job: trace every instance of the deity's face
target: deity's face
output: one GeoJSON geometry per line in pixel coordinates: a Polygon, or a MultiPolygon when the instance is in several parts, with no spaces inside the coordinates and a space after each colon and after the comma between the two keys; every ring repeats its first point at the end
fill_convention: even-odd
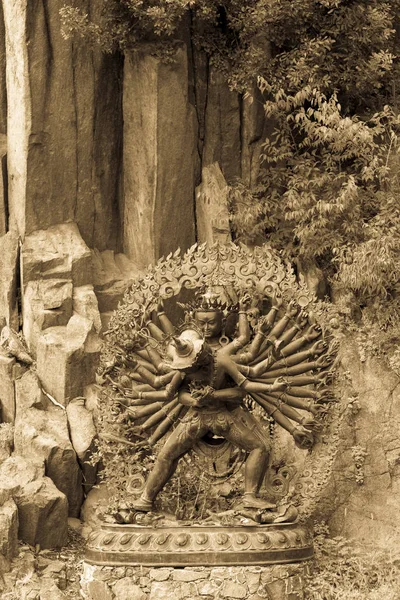
{"type": "Polygon", "coordinates": [[[214,311],[197,311],[195,314],[195,322],[202,332],[205,338],[208,339],[220,336],[222,330],[223,320],[223,315],[221,311],[216,310],[214,311]]]}

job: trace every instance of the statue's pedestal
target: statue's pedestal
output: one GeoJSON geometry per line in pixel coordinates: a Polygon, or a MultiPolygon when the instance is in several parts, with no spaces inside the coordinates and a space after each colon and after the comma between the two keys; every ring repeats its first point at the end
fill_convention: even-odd
{"type": "Polygon", "coordinates": [[[212,600],[216,599],[225,600],[239,599],[246,600],[304,600],[304,581],[309,572],[309,564],[304,562],[284,565],[255,566],[205,567],[204,566],[179,568],[169,567],[102,567],[85,563],[81,587],[85,600],[212,600]]]}
{"type": "Polygon", "coordinates": [[[149,527],[133,525],[106,525],[91,535],[87,546],[82,584],[82,592],[88,600],[163,600],[170,598],[177,600],[211,600],[218,598],[252,600],[303,600],[304,579],[309,570],[309,561],[313,556],[312,539],[309,529],[301,525],[293,523],[280,525],[206,526],[149,527]]]}

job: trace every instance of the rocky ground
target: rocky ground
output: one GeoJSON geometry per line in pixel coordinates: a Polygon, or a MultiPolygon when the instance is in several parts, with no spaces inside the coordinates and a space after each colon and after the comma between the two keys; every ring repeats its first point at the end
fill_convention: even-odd
{"type": "Polygon", "coordinates": [[[83,552],[85,540],[82,534],[82,529],[76,526],[78,519],[72,519],[68,528],[68,544],[60,550],[41,550],[39,546],[34,547],[21,543],[18,548],[18,555],[11,563],[11,571],[2,575],[0,579],[0,600],[65,600],[82,598],[80,582],[83,564],[83,552]]]}

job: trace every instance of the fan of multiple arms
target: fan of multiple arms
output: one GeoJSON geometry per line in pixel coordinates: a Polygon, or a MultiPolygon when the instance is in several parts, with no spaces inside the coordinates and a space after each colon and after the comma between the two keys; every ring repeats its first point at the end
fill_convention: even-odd
{"type": "MultiPolygon", "coordinates": [[[[219,363],[237,386],[257,403],[275,422],[292,434],[297,445],[303,448],[310,448],[314,441],[313,431],[317,429],[321,420],[327,411],[327,404],[333,401],[329,385],[334,357],[329,350],[320,327],[310,322],[308,314],[291,302],[285,312],[280,311],[279,302],[275,302],[267,315],[261,317],[251,336],[247,316],[243,311],[239,314],[238,335],[220,351],[219,363]]],[[[178,370],[174,370],[165,361],[160,350],[164,341],[176,333],[176,329],[162,308],[147,322],[143,337],[146,341],[129,353],[120,352],[119,359],[121,366],[116,377],[106,376],[116,393],[116,398],[133,421],[137,431],[146,436],[148,445],[153,445],[166,435],[178,420],[184,417],[189,408],[180,401],[179,393],[186,375],[178,370]]]]}

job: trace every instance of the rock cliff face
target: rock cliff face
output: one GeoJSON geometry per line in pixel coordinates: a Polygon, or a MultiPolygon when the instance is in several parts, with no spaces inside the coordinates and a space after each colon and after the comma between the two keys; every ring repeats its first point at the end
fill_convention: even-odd
{"type": "Polygon", "coordinates": [[[400,538],[399,510],[400,474],[400,379],[376,359],[361,360],[357,346],[348,339],[342,345],[342,361],[355,393],[353,407],[341,430],[341,446],[335,462],[333,474],[327,493],[327,508],[331,510],[330,525],[334,534],[357,539],[361,544],[382,547],[396,547],[400,538]]]}
{"type": "MultiPolygon", "coordinates": [[[[6,109],[5,82],[7,78],[8,114],[8,197],[2,201],[3,231],[15,227],[21,236],[61,223],[75,221],[87,246],[105,250],[123,250],[137,265],[144,266],[178,247],[186,249],[196,241],[195,187],[202,182],[201,170],[217,161],[228,184],[241,177],[248,183],[256,183],[260,149],[267,131],[261,102],[244,101],[240,95],[231,91],[220,73],[208,65],[207,58],[183,42],[172,62],[167,64],[140,51],[128,53],[125,58],[102,54],[82,41],[67,40],[62,37],[59,10],[63,4],[62,0],[44,0],[34,5],[26,0],[3,0],[4,22],[0,11],[0,27],[5,29],[5,47],[0,49],[0,132],[6,131],[6,109]]],[[[100,0],[86,0],[81,7],[92,14],[100,9],[100,0]]]]}
{"type": "MultiPolygon", "coordinates": [[[[78,44],[62,38],[59,11],[63,4],[61,0],[45,0],[33,3],[26,0],[3,1],[6,38],[6,59],[8,105],[13,108],[8,113],[8,157],[10,222],[16,224],[20,236],[66,221],[76,221],[87,244],[103,249],[116,247],[119,228],[117,207],[122,133],[121,58],[106,56],[82,44],[78,44]]],[[[83,8],[97,10],[96,2],[85,1],[83,8]]],[[[0,127],[2,105],[0,80],[0,127]]]]}

